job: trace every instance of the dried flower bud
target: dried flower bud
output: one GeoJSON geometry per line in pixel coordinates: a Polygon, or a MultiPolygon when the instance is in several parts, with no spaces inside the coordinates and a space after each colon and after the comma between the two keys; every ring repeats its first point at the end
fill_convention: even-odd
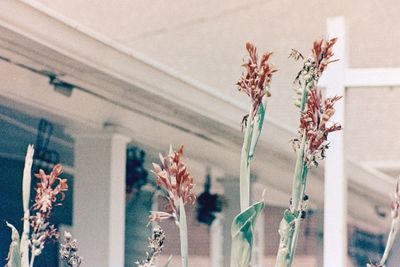
{"type": "Polygon", "coordinates": [[[151,251],[146,253],[147,256],[146,259],[140,262],[138,261],[135,263],[140,267],[151,267],[155,266],[155,262],[158,255],[162,252],[164,245],[165,237],[165,233],[163,229],[158,226],[153,229],[152,237],[150,238],[149,239],[149,243],[148,247],[151,251]]]}
{"type": "Polygon", "coordinates": [[[61,246],[59,253],[60,253],[61,260],[62,260],[67,263],[68,266],[73,267],[79,267],[82,261],[82,258],[77,254],[78,248],[77,244],[77,240],[72,238],[72,236],[69,232],[65,232],[64,235],[65,242],[61,246]]]}

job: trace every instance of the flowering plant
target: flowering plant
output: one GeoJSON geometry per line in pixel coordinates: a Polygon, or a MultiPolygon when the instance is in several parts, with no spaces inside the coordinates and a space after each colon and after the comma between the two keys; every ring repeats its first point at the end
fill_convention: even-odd
{"type": "Polygon", "coordinates": [[[309,198],[305,193],[309,168],[313,166],[318,166],[319,161],[325,157],[325,152],[328,147],[328,134],[342,129],[339,123],[331,123],[330,120],[335,111],[334,105],[342,96],[335,96],[331,98],[324,98],[318,86],[318,82],[321,76],[329,64],[337,60],[333,58],[333,47],[338,39],[334,38],[329,40],[319,40],[314,42],[311,56],[306,58],[299,52],[293,49],[290,56],[297,60],[303,59],[303,66],[295,78],[295,90],[297,97],[294,104],[300,109],[299,138],[293,140],[294,147],[297,152],[297,157],[293,181],[290,208],[285,211],[284,215],[279,227],[280,241],[275,267],[290,267],[295,254],[300,223],[304,216],[306,204],[309,198]]]}
{"type": "MultiPolygon", "coordinates": [[[[58,177],[62,172],[62,166],[59,164],[55,165],[49,176],[42,169],[35,175],[39,180],[36,185],[35,189],[36,193],[34,205],[29,209],[31,178],[31,171],[33,160],[34,149],[32,145],[29,145],[27,151],[25,159],[25,164],[23,174],[23,206],[24,210],[23,227],[23,231],[21,237],[15,227],[7,222],[7,226],[11,227],[11,242],[6,267],[34,267],[35,258],[41,254],[47,241],[53,238],[57,239],[59,234],[54,225],[50,224],[49,220],[51,216],[54,206],[60,205],[65,196],[65,193],[68,189],[67,180],[58,177]],[[30,215],[31,209],[35,214],[30,215]]],[[[79,260],[75,264],[70,266],[78,267],[80,264],[80,257],[74,254],[74,258],[79,260]]],[[[72,242],[76,244],[76,239],[72,242]]]]}
{"type": "MultiPolygon", "coordinates": [[[[342,130],[340,124],[329,122],[335,111],[334,104],[342,97],[338,96],[325,99],[317,85],[319,79],[329,64],[335,61],[333,57],[333,49],[336,39],[320,40],[314,42],[311,56],[306,58],[298,51],[293,50],[290,56],[298,60],[303,59],[303,66],[295,79],[297,97],[295,104],[300,109],[299,138],[293,140],[294,147],[297,152],[297,159],[293,181],[291,205],[285,212],[279,228],[281,238],[275,267],[287,267],[291,266],[295,252],[300,222],[305,213],[305,205],[308,198],[305,192],[308,171],[310,167],[318,166],[319,161],[325,157],[325,152],[328,147],[328,134],[335,131],[342,130]]],[[[256,47],[248,42],[246,46],[249,56],[243,65],[245,71],[237,83],[238,89],[250,97],[252,103],[248,114],[242,119],[242,130],[244,130],[244,138],[241,155],[240,170],[240,212],[233,220],[231,230],[232,239],[231,256],[231,267],[250,267],[255,224],[265,205],[263,200],[250,204],[250,166],[263,126],[266,112],[267,100],[271,95],[269,88],[273,74],[278,70],[269,62],[273,53],[264,53],[259,61],[256,47]]],[[[177,151],[170,150],[167,157],[160,155],[161,166],[153,163],[154,173],[157,178],[157,184],[166,191],[169,205],[169,212],[151,211],[150,221],[160,222],[167,219],[174,219],[180,230],[182,263],[184,267],[188,267],[187,232],[185,209],[184,205],[193,203],[195,198],[192,192],[194,186],[192,176],[187,172],[186,165],[180,160],[183,153],[183,146],[177,151]]],[[[138,266],[154,266],[151,258],[138,266]]]]}

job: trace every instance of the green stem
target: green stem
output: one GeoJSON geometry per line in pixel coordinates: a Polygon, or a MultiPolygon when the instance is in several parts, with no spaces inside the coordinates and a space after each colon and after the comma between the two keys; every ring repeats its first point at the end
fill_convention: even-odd
{"type": "Polygon", "coordinates": [[[297,157],[292,187],[291,209],[292,213],[299,210],[297,209],[299,208],[302,198],[301,193],[304,182],[303,175],[304,167],[305,163],[304,162],[304,158],[306,139],[306,135],[303,131],[303,136],[301,142],[300,148],[298,152],[297,157]]]}
{"type": "Polygon", "coordinates": [[[252,138],[253,126],[254,125],[252,121],[253,115],[253,108],[251,107],[248,118],[245,132],[241,155],[240,174],[240,207],[241,211],[243,211],[250,206],[250,160],[249,156],[250,146],[252,138]]]}
{"type": "Polygon", "coordinates": [[[384,253],[380,262],[381,267],[382,266],[385,266],[390,252],[392,248],[398,232],[400,222],[400,218],[396,218],[392,220],[391,228],[389,234],[387,242],[384,253]]]}
{"type": "Polygon", "coordinates": [[[32,252],[31,256],[30,265],[28,266],[32,267],[34,266],[34,264],[35,256],[32,252]]]}
{"type": "Polygon", "coordinates": [[[25,159],[25,163],[23,173],[22,194],[23,200],[22,198],[23,204],[24,213],[23,222],[23,230],[21,238],[20,250],[21,254],[21,267],[29,267],[29,245],[30,225],[29,220],[30,216],[29,203],[30,199],[31,183],[31,172],[33,160],[34,149],[32,145],[28,145],[27,151],[25,159]]]}
{"type": "MultiPolygon", "coordinates": [[[[289,251],[289,260],[290,264],[289,267],[291,265],[296,251],[298,236],[300,227],[301,219],[301,212],[299,212],[295,221],[294,225],[294,229],[289,251]]],[[[299,188],[300,194],[299,194],[301,198],[299,204],[298,211],[302,210],[305,207],[302,207],[305,193],[306,182],[308,173],[308,166],[304,164],[303,167],[302,175],[301,179],[302,179],[301,187],[299,188]]]]}
{"type": "Polygon", "coordinates": [[[187,229],[187,225],[186,214],[184,204],[182,198],[180,198],[179,201],[179,220],[180,240],[181,249],[182,265],[184,267],[188,267],[188,240],[187,233],[188,235],[187,229]]]}
{"type": "MultiPolygon", "coordinates": [[[[275,266],[278,267],[290,267],[292,263],[295,253],[299,230],[301,217],[301,213],[308,172],[308,167],[305,161],[305,149],[307,138],[306,133],[303,131],[300,147],[297,153],[297,157],[292,187],[291,202],[290,210],[287,211],[291,216],[284,216],[281,223],[279,231],[281,236],[280,243],[275,266]]],[[[308,93],[308,89],[314,81],[310,80],[306,81],[303,88],[303,94],[301,99],[300,110],[301,114],[305,111],[308,93]]]]}

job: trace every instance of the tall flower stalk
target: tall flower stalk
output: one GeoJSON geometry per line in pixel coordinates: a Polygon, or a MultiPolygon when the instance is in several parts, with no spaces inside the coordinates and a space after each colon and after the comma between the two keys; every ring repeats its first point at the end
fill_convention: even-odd
{"type": "Polygon", "coordinates": [[[384,267],[386,266],[389,255],[393,247],[394,242],[398,234],[398,233],[400,226],[400,178],[399,178],[396,185],[396,189],[394,195],[393,193],[393,198],[391,208],[391,217],[392,219],[391,226],[389,234],[384,252],[381,259],[379,263],[373,264],[367,264],[367,267],[384,267]]]}
{"type": "Polygon", "coordinates": [[[320,90],[317,86],[319,79],[328,65],[328,64],[337,60],[332,60],[333,54],[333,46],[336,42],[336,38],[328,40],[321,40],[315,41],[312,51],[312,55],[305,59],[302,54],[295,50],[292,51],[291,56],[296,60],[303,59],[303,68],[298,74],[295,80],[297,97],[294,104],[300,109],[300,115],[299,138],[292,141],[297,152],[297,157],[293,180],[291,200],[290,208],[285,211],[279,228],[280,240],[279,249],[277,254],[276,267],[287,267],[291,266],[295,253],[299,229],[301,220],[305,213],[305,207],[308,197],[305,193],[308,173],[311,166],[318,166],[319,161],[323,159],[328,148],[328,134],[341,129],[340,123],[331,123],[330,119],[333,115],[335,111],[333,106],[341,97],[336,96],[332,98],[324,99],[320,90]]]}
{"type": "Polygon", "coordinates": [[[40,170],[39,174],[34,175],[40,180],[36,185],[35,192],[36,190],[35,202],[31,209],[35,215],[30,214],[29,204],[30,198],[31,172],[34,150],[32,145],[29,145],[26,153],[22,184],[24,217],[23,220],[23,231],[20,239],[18,232],[12,224],[6,224],[12,229],[12,240],[6,267],[33,267],[36,257],[41,254],[47,240],[54,237],[59,237],[54,225],[50,225],[49,220],[54,206],[59,204],[64,198],[64,193],[68,188],[66,179],[62,179],[58,177],[61,173],[62,169],[62,165],[55,165],[50,175],[45,174],[43,170],[40,170]],[[31,257],[29,260],[29,253],[31,257]]]}
{"type": "Polygon", "coordinates": [[[253,245],[254,231],[257,218],[262,212],[265,204],[263,200],[250,205],[250,167],[257,143],[260,136],[264,121],[267,100],[270,95],[269,88],[273,73],[276,72],[276,68],[268,62],[273,53],[264,53],[259,61],[258,59],[257,50],[253,44],[247,42],[246,47],[249,54],[247,61],[243,65],[245,71],[240,79],[237,83],[239,91],[243,91],[250,97],[252,104],[249,111],[249,114],[244,117],[243,121],[242,130],[244,127],[244,140],[241,154],[240,171],[240,206],[241,212],[233,219],[231,230],[232,239],[231,254],[231,267],[248,267],[250,264],[253,245]]]}
{"type": "Polygon", "coordinates": [[[29,247],[30,225],[30,211],[29,206],[31,187],[31,172],[33,161],[34,150],[33,145],[28,145],[27,151],[25,159],[25,164],[23,172],[23,186],[22,190],[23,194],[23,207],[24,211],[23,224],[23,231],[21,237],[21,267],[25,267],[29,266],[29,247]]]}
{"type": "Polygon", "coordinates": [[[185,205],[194,203],[196,198],[193,191],[194,185],[193,178],[187,170],[186,164],[181,159],[183,155],[183,146],[180,146],[179,150],[174,151],[171,145],[169,153],[166,157],[160,154],[161,167],[159,164],[153,163],[153,172],[157,179],[157,183],[167,194],[169,212],[152,211],[150,217],[151,221],[161,222],[162,220],[169,219],[174,219],[177,226],[179,226],[182,263],[182,267],[188,267],[188,242],[187,221],[185,209],[185,205]]]}
{"type": "Polygon", "coordinates": [[[243,91],[251,98],[252,104],[250,108],[249,114],[243,118],[244,138],[241,155],[240,172],[240,206],[242,212],[250,206],[250,165],[263,125],[265,115],[265,111],[267,103],[267,98],[271,96],[269,90],[272,74],[277,71],[275,67],[268,62],[272,54],[273,53],[264,53],[259,62],[256,48],[252,43],[247,43],[246,48],[249,54],[248,60],[243,65],[245,71],[240,79],[237,83],[239,91],[243,91]]]}

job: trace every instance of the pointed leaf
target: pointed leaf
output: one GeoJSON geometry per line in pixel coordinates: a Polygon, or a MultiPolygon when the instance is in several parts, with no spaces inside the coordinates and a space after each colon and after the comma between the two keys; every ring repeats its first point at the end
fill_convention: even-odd
{"type": "Polygon", "coordinates": [[[15,227],[7,222],[6,221],[7,226],[11,228],[12,233],[11,234],[11,242],[8,255],[6,267],[21,267],[21,258],[19,246],[20,246],[20,237],[18,232],[15,227]]]}
{"type": "Polygon", "coordinates": [[[253,157],[262,129],[264,122],[266,108],[267,100],[267,96],[264,96],[263,100],[259,106],[257,113],[254,119],[254,123],[251,140],[248,157],[250,159],[253,157]]]}
{"type": "Polygon", "coordinates": [[[254,204],[245,210],[235,217],[232,224],[231,233],[232,237],[231,260],[231,267],[249,267],[251,258],[252,247],[253,245],[254,229],[256,222],[257,217],[260,215],[265,205],[263,200],[254,204]]]}
{"type": "Polygon", "coordinates": [[[294,225],[296,218],[290,211],[291,210],[286,209],[285,211],[282,219],[279,226],[280,243],[277,255],[277,260],[276,265],[277,267],[284,266],[289,266],[290,260],[289,252],[290,246],[290,235],[291,237],[294,231],[294,225]]]}

